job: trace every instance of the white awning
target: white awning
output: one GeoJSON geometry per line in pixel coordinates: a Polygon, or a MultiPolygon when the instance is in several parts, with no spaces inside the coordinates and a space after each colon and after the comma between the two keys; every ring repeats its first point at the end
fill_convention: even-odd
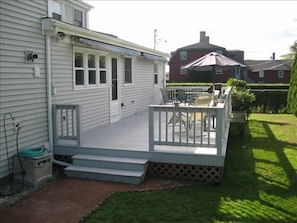
{"type": "Polygon", "coordinates": [[[81,37],[75,37],[74,40],[78,42],[83,43],[87,45],[93,46],[107,51],[114,52],[124,55],[133,56],[141,56],[141,52],[134,50],[118,46],[109,44],[102,42],[94,40],[88,39],[81,37]]]}
{"type": "Polygon", "coordinates": [[[143,57],[150,60],[157,61],[167,62],[167,59],[163,57],[156,55],[150,54],[127,48],[106,43],[99,41],[85,38],[77,36],[74,36],[73,39],[75,41],[81,43],[107,51],[112,52],[118,53],[123,55],[132,56],[143,57]]]}
{"type": "Polygon", "coordinates": [[[143,57],[144,57],[151,60],[156,61],[168,62],[167,61],[167,59],[166,58],[155,55],[150,54],[146,53],[142,53],[143,57]]]}

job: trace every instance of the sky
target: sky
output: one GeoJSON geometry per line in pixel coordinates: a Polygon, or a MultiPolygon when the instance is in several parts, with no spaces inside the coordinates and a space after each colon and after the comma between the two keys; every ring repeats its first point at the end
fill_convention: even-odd
{"type": "Polygon", "coordinates": [[[198,0],[194,1],[127,1],[123,0],[119,1],[111,1],[95,0],[90,1],[84,0],[94,7],[90,12],[89,19],[89,29],[115,35],[119,38],[151,48],[154,48],[154,30],[157,29],[156,49],[169,54],[179,48],[193,44],[200,41],[200,31],[205,31],[207,36],[209,36],[211,44],[217,45],[225,48],[228,50],[244,50],[245,59],[263,60],[270,59],[274,51],[276,59],[281,59],[281,55],[286,54],[290,52],[290,48],[297,39],[297,1],[202,1],[198,0]]]}

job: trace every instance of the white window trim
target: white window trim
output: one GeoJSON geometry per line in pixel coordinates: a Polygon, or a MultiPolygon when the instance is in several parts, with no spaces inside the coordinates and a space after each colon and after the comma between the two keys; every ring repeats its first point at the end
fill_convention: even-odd
{"type": "Polygon", "coordinates": [[[187,69],[180,67],[180,75],[186,75],[187,73],[187,69]]]}
{"type": "Polygon", "coordinates": [[[61,17],[61,21],[64,21],[64,15],[65,17],[64,9],[65,7],[64,2],[62,2],[58,0],[49,0],[48,5],[48,17],[52,17],[53,9],[53,4],[59,4],[60,8],[61,17]]]}
{"type": "Polygon", "coordinates": [[[223,74],[223,71],[221,67],[216,67],[215,69],[215,73],[216,75],[220,75],[223,74]]]}
{"type": "Polygon", "coordinates": [[[259,78],[264,78],[265,77],[265,73],[264,70],[260,70],[259,73],[259,78]]]}
{"type": "Polygon", "coordinates": [[[154,77],[153,81],[155,86],[159,84],[159,63],[155,61],[154,62],[154,66],[153,77],[154,77]],[[157,83],[155,83],[155,79],[157,75],[157,83]],[[155,69],[156,67],[156,71],[155,69]]]}
{"type": "MultiPolygon", "coordinates": [[[[76,10],[82,12],[82,28],[86,28],[87,27],[86,22],[86,11],[82,10],[82,9],[77,7],[73,7],[73,22],[72,20],[74,26],[75,25],[76,27],[75,23],[74,18],[75,20],[74,16],[75,18],[74,14],[74,10],[76,10]]],[[[80,26],[76,26],[79,27],[80,27],[80,26]]]]}
{"type": "Polygon", "coordinates": [[[123,63],[124,69],[123,67],[124,74],[123,72],[124,78],[123,77],[124,86],[129,86],[133,85],[134,81],[133,72],[133,66],[134,62],[133,57],[131,57],[125,56],[124,59],[123,63]],[[125,78],[126,80],[125,74],[126,76],[125,71],[125,60],[126,58],[131,59],[131,80],[132,78],[131,83],[126,83],[125,78]]]}
{"type": "Polygon", "coordinates": [[[109,78],[108,61],[107,53],[99,51],[82,48],[77,47],[73,47],[73,86],[74,90],[92,89],[95,88],[107,87],[108,85],[109,78]],[[84,85],[76,85],[76,72],[74,71],[81,69],[76,69],[75,64],[75,54],[76,52],[83,53],[83,57],[84,67],[83,66],[84,74],[84,85]],[[99,56],[104,56],[106,61],[105,60],[106,69],[105,67],[106,75],[106,83],[100,83],[100,75],[99,60],[99,56]],[[96,70],[96,84],[89,84],[89,78],[88,71],[90,70],[96,70]],[[88,68],[88,54],[94,54],[95,56],[95,69],[93,68],[88,68]]]}
{"type": "Polygon", "coordinates": [[[180,60],[184,61],[187,60],[188,54],[187,56],[187,51],[180,51],[180,60]]]}
{"type": "Polygon", "coordinates": [[[282,79],[283,77],[284,79],[284,71],[282,70],[278,70],[278,78],[282,79]]]}

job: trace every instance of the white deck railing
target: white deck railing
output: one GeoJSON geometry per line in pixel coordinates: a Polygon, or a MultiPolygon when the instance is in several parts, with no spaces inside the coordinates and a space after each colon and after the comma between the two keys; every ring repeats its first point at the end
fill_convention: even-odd
{"type": "Polygon", "coordinates": [[[228,119],[231,112],[231,88],[227,88],[224,93],[226,96],[224,103],[218,103],[217,106],[183,106],[175,107],[172,105],[153,105],[149,106],[149,151],[155,151],[155,146],[174,146],[197,147],[217,148],[217,155],[221,155],[224,154],[224,150],[223,146],[226,139],[226,134],[228,119]]]}
{"type": "Polygon", "coordinates": [[[81,127],[80,122],[81,118],[80,117],[81,113],[80,110],[81,110],[79,105],[59,105],[55,104],[54,106],[53,104],[53,132],[54,144],[58,144],[59,140],[67,140],[76,141],[76,145],[79,146],[81,145],[81,138],[80,129],[81,127]]]}

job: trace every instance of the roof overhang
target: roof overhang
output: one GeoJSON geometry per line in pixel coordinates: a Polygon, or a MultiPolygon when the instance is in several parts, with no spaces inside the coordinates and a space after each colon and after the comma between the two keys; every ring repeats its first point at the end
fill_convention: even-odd
{"type": "Polygon", "coordinates": [[[79,27],[66,23],[50,18],[42,18],[42,32],[44,35],[57,36],[58,32],[62,32],[67,35],[74,37],[74,41],[78,37],[81,42],[85,44],[101,48],[109,51],[116,52],[127,55],[131,54],[137,56],[142,56],[148,59],[152,59],[161,61],[165,62],[170,57],[169,54],[149,48],[127,41],[121,39],[116,37],[116,36],[94,31],[87,29],[79,27]]]}

